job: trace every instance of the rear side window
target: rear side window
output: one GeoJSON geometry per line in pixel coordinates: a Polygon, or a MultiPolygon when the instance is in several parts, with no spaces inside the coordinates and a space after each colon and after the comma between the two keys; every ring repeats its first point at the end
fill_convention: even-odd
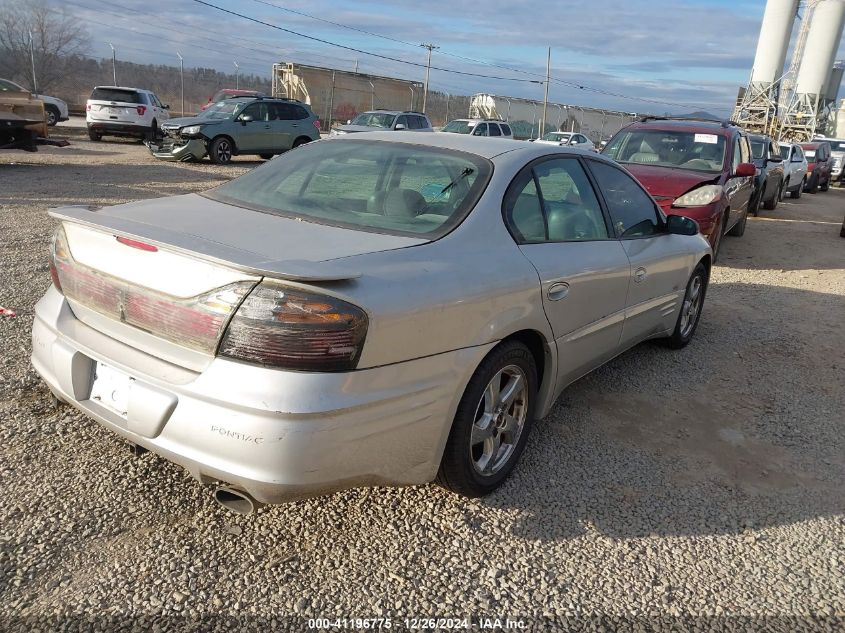
{"type": "Polygon", "coordinates": [[[508,136],[512,136],[512,132],[510,127],[506,124],[500,124],[503,135],[508,136]]]}
{"type": "Polygon", "coordinates": [[[488,136],[488,127],[487,123],[479,123],[475,128],[472,135],[479,136],[488,136]]]}
{"type": "Polygon", "coordinates": [[[423,122],[420,117],[416,116],[408,116],[409,123],[412,130],[421,129],[424,127],[423,122]]]}
{"type": "Polygon", "coordinates": [[[649,236],[659,232],[660,226],[654,202],[633,179],[620,169],[608,164],[590,161],[590,166],[605,200],[618,236],[622,238],[629,238],[649,236]]]}
{"type": "Polygon", "coordinates": [[[492,136],[501,136],[501,132],[499,126],[496,124],[491,124],[493,123],[489,124],[489,135],[492,136]]]}
{"type": "Polygon", "coordinates": [[[275,118],[279,120],[299,120],[308,118],[308,112],[300,106],[293,104],[279,102],[267,104],[275,114],[275,118]]]}
{"type": "Polygon", "coordinates": [[[107,88],[95,88],[91,95],[90,99],[95,100],[117,102],[141,104],[146,103],[139,92],[131,90],[107,88]]]}

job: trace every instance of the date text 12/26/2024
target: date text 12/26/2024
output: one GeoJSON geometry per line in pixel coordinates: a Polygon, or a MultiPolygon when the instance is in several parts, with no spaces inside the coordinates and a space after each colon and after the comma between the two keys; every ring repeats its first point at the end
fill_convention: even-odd
{"type": "Polygon", "coordinates": [[[528,629],[528,623],[521,618],[479,617],[450,618],[432,617],[417,617],[399,618],[380,617],[376,618],[314,618],[308,620],[308,628],[314,630],[335,630],[339,629],[362,630],[467,630],[517,631],[528,629]]]}

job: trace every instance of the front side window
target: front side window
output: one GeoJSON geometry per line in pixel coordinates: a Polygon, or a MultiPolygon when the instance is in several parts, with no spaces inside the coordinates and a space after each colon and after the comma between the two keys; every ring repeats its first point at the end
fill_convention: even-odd
{"type": "Polygon", "coordinates": [[[400,126],[398,125],[402,125],[406,128],[404,129],[409,129],[409,126],[408,117],[404,115],[400,115],[396,121],[396,127],[400,126]]]}
{"type": "Polygon", "coordinates": [[[751,140],[751,152],[753,159],[757,160],[761,160],[766,158],[766,143],[761,140],[751,140]]]}
{"type": "Polygon", "coordinates": [[[636,182],[633,178],[621,170],[611,165],[590,160],[590,166],[605,200],[618,236],[624,239],[649,236],[659,233],[661,225],[654,202],[636,182]]]}
{"type": "Polygon", "coordinates": [[[0,91],[5,92],[9,91],[14,92],[25,91],[23,88],[12,82],[7,80],[0,79],[0,91]]]}
{"type": "Polygon", "coordinates": [[[721,171],[725,162],[726,142],[724,135],[712,133],[681,132],[672,130],[636,129],[620,131],[603,150],[603,154],[621,163],[648,164],[654,166],[716,173],[721,171]]]}
{"type": "Polygon", "coordinates": [[[472,135],[479,136],[488,136],[488,127],[487,123],[479,123],[475,128],[472,135]]]}
{"type": "Polygon", "coordinates": [[[779,151],[780,155],[783,160],[789,160],[791,155],[792,157],[796,156],[794,150],[790,146],[787,145],[779,147],[779,151]]]}
{"type": "Polygon", "coordinates": [[[204,194],[208,197],[239,206],[299,220],[391,234],[437,238],[461,222],[474,206],[490,177],[492,166],[488,160],[474,154],[404,143],[357,140],[307,144],[294,152],[290,152],[204,194]]]}
{"type": "Polygon", "coordinates": [[[241,116],[251,116],[254,121],[269,121],[269,111],[266,103],[260,102],[262,103],[252,103],[245,108],[241,114],[241,116]]]}
{"type": "Polygon", "coordinates": [[[742,158],[742,148],[739,137],[735,139],[733,147],[732,166],[731,174],[735,174],[739,165],[739,164],[743,162],[742,158]]]}
{"type": "Polygon", "coordinates": [[[505,200],[505,218],[511,232],[519,243],[533,243],[600,240],[608,238],[608,232],[598,200],[583,168],[577,159],[564,158],[544,161],[522,172],[510,187],[505,200]]]}
{"type": "Polygon", "coordinates": [[[501,136],[501,132],[499,126],[496,124],[491,124],[488,124],[489,130],[489,135],[492,136],[501,136]]]}

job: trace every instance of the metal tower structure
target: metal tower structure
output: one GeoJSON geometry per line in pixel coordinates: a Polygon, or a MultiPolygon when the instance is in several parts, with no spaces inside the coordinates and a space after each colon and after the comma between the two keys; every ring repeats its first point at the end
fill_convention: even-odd
{"type": "Polygon", "coordinates": [[[783,69],[792,29],[798,10],[799,0],[768,0],[763,17],[754,63],[749,82],[741,99],[735,108],[733,119],[751,132],[774,134],[778,124],[778,105],[781,94],[781,81],[783,77],[783,69]]]}

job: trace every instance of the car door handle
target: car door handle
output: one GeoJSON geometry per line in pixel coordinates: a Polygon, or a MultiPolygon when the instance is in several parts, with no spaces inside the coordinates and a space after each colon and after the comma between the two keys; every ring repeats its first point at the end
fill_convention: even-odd
{"type": "Polygon", "coordinates": [[[642,282],[647,276],[647,270],[643,267],[638,267],[634,273],[634,282],[638,283],[642,282]]]}
{"type": "Polygon", "coordinates": [[[295,127],[299,127],[299,124],[293,123],[292,122],[291,127],[297,128],[295,127]]]}
{"type": "Polygon", "coordinates": [[[566,282],[556,282],[549,286],[547,290],[547,296],[550,301],[558,301],[568,296],[570,285],[566,282]]]}

